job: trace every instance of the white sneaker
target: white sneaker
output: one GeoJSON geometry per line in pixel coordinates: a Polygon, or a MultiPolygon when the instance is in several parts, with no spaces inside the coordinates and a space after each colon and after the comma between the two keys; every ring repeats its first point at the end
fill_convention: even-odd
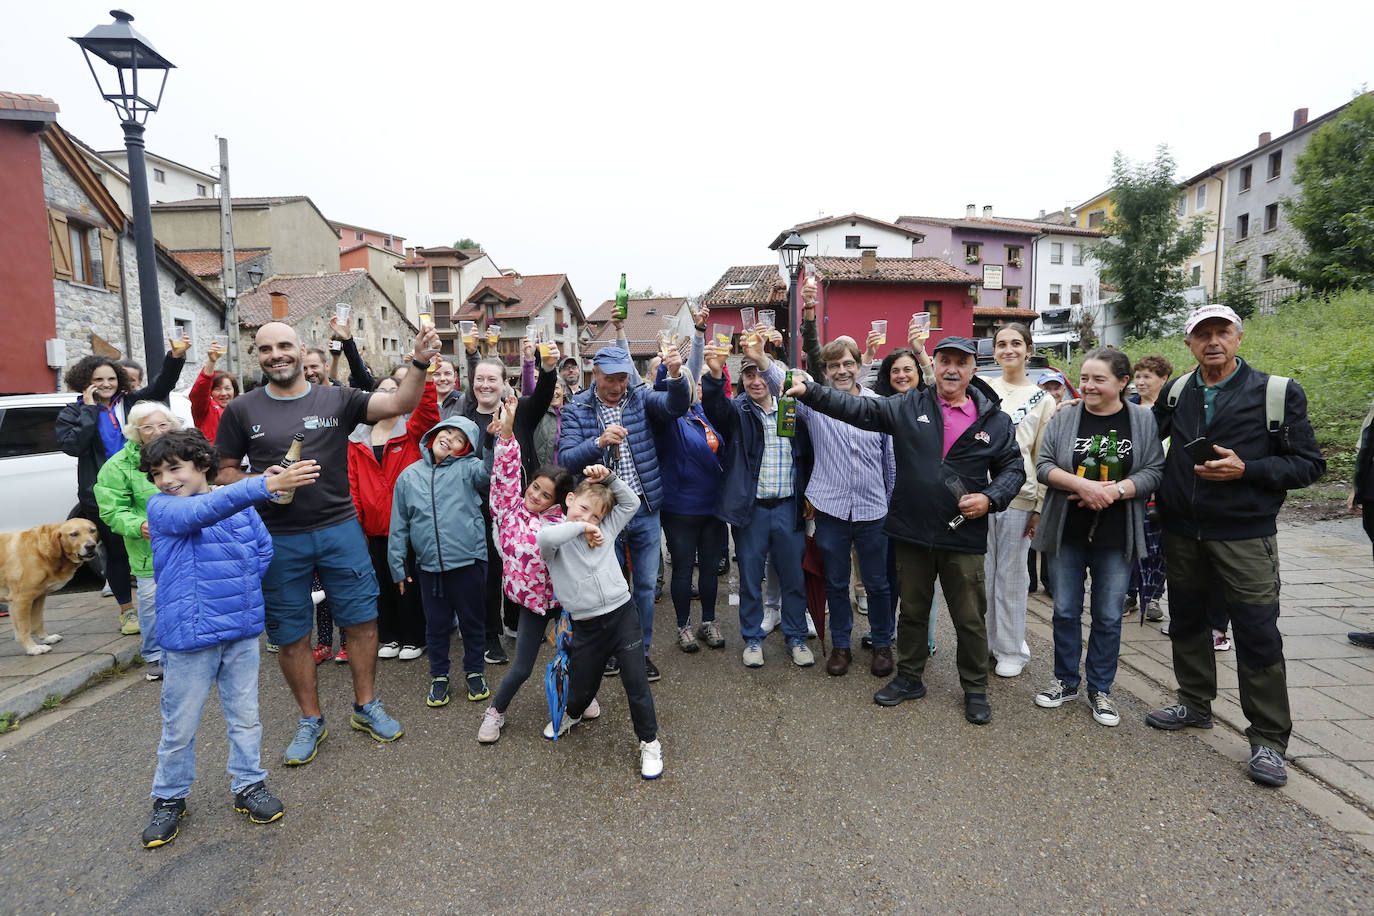
{"type": "Polygon", "coordinates": [[[113,597],[113,593],[111,588],[107,582],[100,593],[102,597],[113,597]]]}
{"type": "Polygon", "coordinates": [[[393,641],[379,645],[376,657],[386,659],[395,658],[399,656],[401,648],[399,643],[393,641]]]}
{"type": "Polygon", "coordinates": [[[661,742],[656,738],[653,742],[640,741],[641,763],[641,774],[644,779],[654,779],[661,775],[663,766],[661,742]]]}
{"type": "Polygon", "coordinates": [[[810,638],[815,638],[818,634],[813,620],[809,614],[805,615],[807,627],[807,636],[810,638]]]}
{"type": "MultiPolygon", "coordinates": [[[[570,717],[565,714],[556,737],[561,737],[567,734],[572,727],[580,722],[580,719],[570,717]]],[[[545,739],[554,740],[555,736],[552,721],[549,721],[544,728],[542,734],[545,739]]]]}
{"type": "Polygon", "coordinates": [[[1019,676],[1024,671],[1024,663],[1016,661],[999,661],[994,669],[997,676],[1005,678],[1011,678],[1019,676]]]}
{"type": "Polygon", "coordinates": [[[408,645],[400,648],[398,655],[400,660],[413,660],[420,657],[423,653],[423,647],[408,645]]]}
{"type": "Polygon", "coordinates": [[[326,597],[325,592],[321,590],[312,590],[311,595],[312,604],[318,606],[326,597]]]}
{"type": "Polygon", "coordinates": [[[593,698],[585,709],[580,720],[593,720],[599,718],[601,711],[597,700],[593,698]]]}
{"type": "Polygon", "coordinates": [[[866,595],[857,596],[855,603],[855,609],[859,614],[867,616],[868,612],[868,600],[866,595]]]}
{"type": "Polygon", "coordinates": [[[1109,695],[1103,692],[1089,691],[1088,698],[1094,720],[1099,724],[1110,727],[1118,725],[1120,721],[1120,715],[1109,695]]]}
{"type": "Polygon", "coordinates": [[[501,730],[505,721],[505,715],[496,711],[494,707],[488,707],[484,713],[477,736],[478,743],[494,743],[499,739],[501,730]]]}
{"type": "Polygon", "coordinates": [[[763,666],[764,662],[763,652],[761,647],[761,643],[754,641],[747,643],[743,653],[743,662],[746,667],[757,668],[763,666]]]}
{"type": "Polygon", "coordinates": [[[762,629],[765,635],[770,633],[780,625],[781,621],[781,614],[779,608],[770,608],[766,607],[764,613],[762,623],[762,629]]]}
{"type": "Polygon", "coordinates": [[[810,667],[816,662],[812,651],[804,644],[798,644],[790,647],[791,658],[794,664],[800,667],[810,667]]]}

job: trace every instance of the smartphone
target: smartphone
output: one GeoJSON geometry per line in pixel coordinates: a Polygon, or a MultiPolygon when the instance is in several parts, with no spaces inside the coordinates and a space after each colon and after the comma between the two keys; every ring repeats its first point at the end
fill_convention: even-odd
{"type": "Polygon", "coordinates": [[[1201,436],[1183,445],[1184,450],[1196,464],[1200,465],[1210,460],[1214,460],[1220,457],[1214,450],[1210,441],[1206,436],[1201,436]]]}

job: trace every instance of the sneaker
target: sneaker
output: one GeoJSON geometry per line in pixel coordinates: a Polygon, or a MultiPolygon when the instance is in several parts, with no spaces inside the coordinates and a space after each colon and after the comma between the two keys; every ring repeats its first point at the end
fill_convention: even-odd
{"type": "Polygon", "coordinates": [[[868,612],[868,600],[866,595],[863,595],[856,598],[854,609],[861,615],[867,616],[868,612]]]}
{"type": "Polygon", "coordinates": [[[1007,678],[1011,678],[1019,676],[1024,671],[1024,663],[1017,661],[998,661],[994,669],[995,674],[1000,677],[1007,678]]]}
{"type": "Polygon", "coordinates": [[[331,645],[320,643],[315,645],[313,652],[315,663],[318,665],[327,660],[334,657],[334,653],[331,645]]]}
{"type": "Polygon", "coordinates": [[[107,582],[103,587],[101,591],[101,597],[113,597],[113,593],[111,588],[107,582]]]}
{"type": "Polygon", "coordinates": [[[156,848],[169,843],[177,837],[179,830],[179,821],[186,813],[185,799],[160,799],[154,799],[151,817],[141,836],[140,843],[145,848],[156,848]]]}
{"type": "Polygon", "coordinates": [[[263,781],[258,781],[235,795],[233,805],[235,811],[247,814],[250,821],[257,824],[267,824],[279,819],[284,815],[284,807],[281,801],[272,794],[263,781]]]}
{"type": "Polygon", "coordinates": [[[1229,637],[1223,631],[1212,630],[1214,652],[1215,651],[1219,652],[1232,650],[1232,643],[1229,637]]]}
{"type": "Polygon", "coordinates": [[[432,678],[425,704],[433,709],[447,705],[450,701],[449,680],[447,676],[439,676],[432,678]]]}
{"type": "Polygon", "coordinates": [[[1159,627],[1159,631],[1164,635],[1169,635],[1169,626],[1168,621],[1159,627]]]}
{"type": "Polygon", "coordinates": [[[1149,600],[1146,605],[1145,619],[1153,623],[1164,619],[1164,613],[1158,600],[1149,600]]]}
{"type": "Polygon", "coordinates": [[[620,666],[618,659],[615,655],[611,655],[606,662],[603,671],[603,676],[610,677],[618,676],[620,673],[620,666]]]}
{"type": "Polygon", "coordinates": [[[742,655],[744,666],[754,668],[762,667],[764,663],[764,658],[761,643],[757,641],[748,641],[742,655]]]}
{"type": "Polygon", "coordinates": [[[918,699],[924,697],[926,693],[926,688],[920,679],[912,678],[902,674],[898,674],[886,685],[875,693],[873,701],[879,705],[890,707],[895,706],[909,699],[918,699]]]}
{"type": "Polygon", "coordinates": [[[988,724],[992,718],[992,711],[986,695],[965,692],[965,719],[972,724],[979,725],[988,724]]]}
{"type": "Polygon", "coordinates": [[[661,742],[657,739],[649,742],[640,741],[641,764],[641,774],[644,779],[655,779],[661,775],[663,767],[661,742]]]}
{"type": "Polygon", "coordinates": [[[873,650],[873,642],[871,631],[865,633],[860,640],[860,647],[866,650],[873,650]]]}
{"type": "Polygon", "coordinates": [[[327,737],[327,731],[322,718],[300,717],[296,734],[286,750],[284,757],[284,764],[290,766],[299,766],[311,762],[316,756],[319,744],[327,737]]]}
{"type": "Polygon", "coordinates": [[[705,642],[708,647],[712,649],[719,649],[724,647],[725,641],[716,622],[713,620],[703,622],[699,627],[697,633],[698,638],[705,642]]]}
{"type": "Polygon", "coordinates": [[[503,625],[503,636],[507,639],[514,640],[518,638],[518,630],[512,628],[512,627],[503,625]]]}
{"type": "Polygon", "coordinates": [[[401,647],[398,656],[399,660],[406,661],[413,660],[420,657],[424,651],[423,647],[412,645],[405,645],[401,647]]]}
{"type": "Polygon", "coordinates": [[[1248,767],[1248,775],[1255,782],[1266,786],[1279,787],[1286,785],[1287,778],[1283,755],[1274,749],[1252,744],[1250,748],[1252,755],[1248,767]]]}
{"type": "Polygon", "coordinates": [[[141,631],[137,616],[137,612],[136,608],[130,608],[120,612],[120,633],[123,635],[138,635],[141,631]]]}
{"type": "Polygon", "coordinates": [[[346,646],[341,646],[339,650],[334,654],[333,659],[337,664],[348,664],[349,658],[346,646]]]}
{"type": "Polygon", "coordinates": [[[645,669],[648,682],[652,683],[661,680],[662,676],[659,670],[649,657],[645,656],[645,669]]]}
{"type": "Polygon", "coordinates": [[[1123,616],[1128,616],[1134,614],[1138,608],[1138,599],[1136,594],[1129,594],[1124,598],[1123,609],[1123,616]]]}
{"type": "Polygon", "coordinates": [[[580,719],[588,721],[600,718],[601,712],[597,699],[593,698],[585,709],[580,719]]]}
{"type": "Polygon", "coordinates": [[[765,635],[776,629],[781,624],[781,617],[780,608],[770,608],[766,607],[763,616],[761,627],[765,635]]]}
{"type": "Polygon", "coordinates": [[[509,663],[509,657],[502,643],[501,637],[488,637],[486,649],[484,655],[484,660],[487,664],[496,665],[501,665],[509,663]]]}
{"type": "Polygon", "coordinates": [[[794,664],[799,667],[809,667],[815,665],[815,658],[811,649],[803,643],[798,643],[789,647],[790,656],[794,664]]]}
{"type": "Polygon", "coordinates": [[[1374,632],[1349,632],[1347,635],[1348,640],[1353,644],[1360,647],[1374,649],[1374,632]]]}
{"type": "Polygon", "coordinates": [[[1043,708],[1057,708],[1078,697],[1079,693],[1079,686],[1068,687],[1062,681],[1056,680],[1053,685],[1038,693],[1034,699],[1036,705],[1043,708]]]}
{"type": "Polygon", "coordinates": [[[1093,718],[1098,724],[1111,727],[1118,725],[1120,721],[1119,713],[1108,693],[1099,691],[1089,691],[1087,695],[1093,718]]]}
{"type": "Polygon", "coordinates": [[[1146,723],[1153,727],[1165,730],[1179,730],[1186,727],[1192,727],[1208,729],[1213,727],[1211,714],[1204,714],[1193,711],[1183,704],[1176,704],[1153,711],[1146,716],[1146,723]]]}
{"type": "Polygon", "coordinates": [[[490,690],[483,672],[473,672],[466,674],[467,690],[467,697],[469,701],[477,702],[490,697],[490,690]]]}
{"type": "Polygon", "coordinates": [[[400,653],[400,643],[392,641],[379,645],[377,653],[378,658],[386,659],[397,658],[400,653]]]}
{"type": "Polygon", "coordinates": [[[575,718],[565,714],[561,723],[556,738],[554,732],[552,720],[547,723],[542,732],[544,738],[550,740],[555,740],[562,737],[567,734],[570,729],[581,721],[581,718],[575,718]]]}
{"type": "Polygon", "coordinates": [[[162,666],[159,661],[153,661],[147,663],[145,667],[145,679],[148,681],[154,681],[161,680],[163,676],[162,666]]]}
{"type": "Polygon", "coordinates": [[[496,743],[499,739],[501,730],[505,722],[505,715],[497,711],[492,707],[488,707],[485,711],[477,735],[478,742],[485,744],[496,743]]]}
{"type": "Polygon", "coordinates": [[[807,630],[807,638],[816,638],[818,635],[814,621],[809,614],[805,615],[807,630]]]}
{"type": "Polygon", "coordinates": [[[686,653],[695,653],[699,651],[700,647],[690,625],[686,625],[678,628],[678,645],[681,650],[686,653]]]}
{"type": "Polygon", "coordinates": [[[268,653],[275,654],[279,652],[279,646],[268,641],[265,645],[265,649],[268,653]]]}
{"type": "Polygon", "coordinates": [[[353,729],[368,732],[376,741],[387,742],[395,740],[404,735],[400,723],[385,711],[380,699],[375,699],[358,709],[356,704],[349,723],[353,729]]]}
{"type": "Polygon", "coordinates": [[[323,590],[316,589],[311,591],[311,597],[312,605],[317,606],[325,600],[326,594],[323,590]]]}

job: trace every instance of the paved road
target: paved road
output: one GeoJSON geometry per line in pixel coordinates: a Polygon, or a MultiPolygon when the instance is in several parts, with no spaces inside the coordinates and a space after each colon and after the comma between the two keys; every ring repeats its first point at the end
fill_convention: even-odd
{"type": "MultiPolygon", "coordinates": [[[[348,912],[411,911],[736,912],[767,908],[796,912],[1371,911],[1370,856],[1280,793],[1252,785],[1235,764],[1188,735],[1164,735],[1143,726],[1144,704],[1119,691],[1124,723],[1114,730],[1096,726],[1083,704],[1049,712],[1033,706],[1032,695],[1048,676],[1049,646],[1037,639],[1027,676],[993,685],[994,723],[978,729],[963,722],[947,621],[925,699],[887,710],[869,702],[877,682],[862,669],[840,679],[790,666],[776,634],[766,643],[766,668],[745,670],[732,608],[725,615],[729,647],[688,657],[668,646],[654,652],[666,678],[655,687],[667,769],[656,783],[639,780],[637,750],[618,681],[602,689],[603,716],[555,744],[537,736],[546,718],[542,688],[531,683],[515,700],[500,744],[484,748],[474,741],[482,705],[459,699],[443,710],[425,708],[426,663],[383,662],[381,693],[407,729],[401,741],[385,746],[347,728],[348,681],[343,668],[327,662],[320,672],[330,735],[315,763],[293,771],[277,764],[297,714],[270,656],[263,656],[262,701],[270,784],[288,805],[284,821],[256,827],[232,812],[223,767],[227,752],[222,720],[212,697],[200,735],[200,773],[178,841],[157,851],[139,849],[158,733],[158,687],[139,680],[46,728],[31,724],[1,746],[0,912],[348,912]]],[[[670,611],[660,604],[657,632],[672,634],[670,611]]]]}

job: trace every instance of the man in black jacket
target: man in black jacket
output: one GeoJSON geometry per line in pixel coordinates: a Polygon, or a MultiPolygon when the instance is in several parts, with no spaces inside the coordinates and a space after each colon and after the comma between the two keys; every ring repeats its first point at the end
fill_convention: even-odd
{"type": "Polygon", "coordinates": [[[1001,410],[999,400],[970,385],[975,369],[975,344],[966,338],[949,336],[935,347],[936,384],[885,398],[862,398],[811,383],[795,384],[790,391],[815,410],[860,428],[892,434],[896,457],[896,479],[884,532],[896,541],[901,604],[897,628],[897,675],[873,697],[879,705],[891,706],[926,695],[922,677],[929,653],[926,629],[938,577],[957,633],[957,666],[965,697],[965,717],[973,724],[986,724],[992,717],[986,694],[989,664],[983,567],[987,536],[987,514],[1005,509],[1026,480],[1024,466],[1009,416],[1001,410]]]}
{"type": "Polygon", "coordinates": [[[1283,757],[1291,731],[1282,640],[1279,630],[1279,570],[1275,520],[1289,489],[1310,486],[1326,469],[1307,415],[1303,388],[1290,379],[1284,387],[1282,417],[1269,421],[1269,376],[1252,368],[1236,355],[1243,337],[1241,318],[1227,306],[1211,305],[1194,310],[1185,323],[1185,339],[1198,364],[1197,370],[1169,385],[1153,406],[1162,439],[1171,440],[1158,496],[1170,607],[1170,634],[1179,703],[1148,714],[1147,724],[1169,730],[1212,727],[1211,702],[1216,695],[1216,669],[1208,616],[1209,601],[1224,601],[1229,610],[1235,639],[1241,704],[1250,724],[1246,731],[1251,745],[1250,778],[1263,785],[1283,786],[1287,779],[1283,757]]]}

